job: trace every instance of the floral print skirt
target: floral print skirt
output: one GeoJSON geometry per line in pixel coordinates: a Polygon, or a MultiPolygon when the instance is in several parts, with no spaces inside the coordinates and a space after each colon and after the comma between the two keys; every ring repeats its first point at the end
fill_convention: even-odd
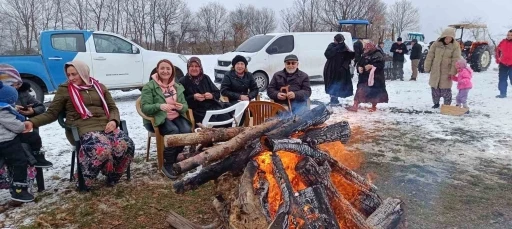
{"type": "MultiPolygon", "coordinates": [[[[5,165],[0,169],[0,189],[9,189],[11,186],[12,176],[13,175],[9,173],[8,167],[9,166],[5,165]]],[[[27,182],[29,185],[29,190],[32,194],[32,189],[37,172],[36,173],[36,168],[32,166],[28,166],[27,169],[27,182]]]]}
{"type": "Polygon", "coordinates": [[[126,133],[118,129],[107,134],[103,131],[89,132],[80,137],[81,147],[78,155],[79,157],[80,163],[86,186],[89,187],[100,172],[113,181],[117,182],[125,172],[128,166],[133,161],[135,147],[133,142],[126,133]]]}

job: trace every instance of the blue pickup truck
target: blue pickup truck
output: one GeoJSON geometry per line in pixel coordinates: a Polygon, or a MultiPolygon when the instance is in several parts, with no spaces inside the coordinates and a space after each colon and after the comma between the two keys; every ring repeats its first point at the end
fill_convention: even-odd
{"type": "Polygon", "coordinates": [[[39,55],[13,56],[0,56],[0,62],[12,65],[19,71],[24,81],[31,84],[33,94],[40,101],[44,101],[44,95],[55,92],[59,84],[67,80],[64,70],[65,63],[75,60],[80,60],[88,64],[91,71],[91,75],[107,86],[111,90],[126,90],[139,89],[150,80],[150,75],[154,73],[158,61],[162,59],[168,59],[175,65],[178,80],[186,70],[187,57],[179,54],[146,50],[139,45],[119,35],[113,33],[84,30],[52,30],[40,32],[40,40],[39,55]]]}

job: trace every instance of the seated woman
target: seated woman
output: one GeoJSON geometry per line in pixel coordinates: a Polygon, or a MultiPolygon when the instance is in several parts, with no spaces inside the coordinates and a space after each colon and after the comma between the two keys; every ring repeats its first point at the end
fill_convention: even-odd
{"type": "MultiPolygon", "coordinates": [[[[158,72],[151,76],[152,80],[143,87],[141,95],[141,110],[146,116],[154,117],[156,126],[162,135],[168,135],[186,133],[192,133],[190,121],[185,117],[188,110],[188,105],[184,95],[184,87],[179,83],[175,82],[175,67],[169,60],[163,59],[158,62],[156,68],[158,72]]],[[[176,162],[178,154],[182,152],[184,147],[166,147],[164,150],[164,164],[161,171],[170,179],[176,179],[177,177],[171,166],[176,162]]],[[[149,132],[154,132],[154,128],[149,120],[144,120],[144,126],[149,132]]]]}
{"type": "MultiPolygon", "coordinates": [[[[132,161],[134,154],[134,144],[127,134],[118,129],[120,122],[120,118],[119,111],[111,95],[106,87],[90,76],[90,71],[88,66],[84,63],[80,61],[73,61],[65,64],[64,69],[69,80],[59,86],[52,102],[45,113],[36,116],[25,122],[26,131],[54,122],[58,119],[59,113],[66,112],[66,124],[70,126],[74,126],[78,128],[81,145],[78,155],[79,159],[87,190],[91,187],[93,181],[101,171],[107,178],[107,185],[115,185],[120,179],[127,167],[132,161]]],[[[70,132],[66,130],[66,137],[72,142],[72,137],[70,132]]]]}
{"type": "Polygon", "coordinates": [[[221,95],[228,97],[231,104],[235,104],[239,101],[249,101],[255,99],[259,93],[259,89],[253,77],[252,73],[248,72],[247,66],[248,62],[245,57],[237,54],[232,61],[232,70],[225,75],[221,84],[221,95]]]}
{"type": "MultiPolygon", "coordinates": [[[[201,123],[205,116],[207,110],[217,110],[225,108],[219,100],[220,98],[220,90],[217,88],[208,75],[204,74],[200,59],[197,57],[191,57],[188,61],[187,67],[189,72],[183,77],[179,81],[185,88],[184,94],[187,102],[190,109],[192,109],[195,122],[201,123]]],[[[232,117],[228,114],[224,114],[222,115],[213,115],[209,120],[215,122],[228,120],[232,117]]],[[[225,125],[229,127],[232,125],[225,125]]]]}

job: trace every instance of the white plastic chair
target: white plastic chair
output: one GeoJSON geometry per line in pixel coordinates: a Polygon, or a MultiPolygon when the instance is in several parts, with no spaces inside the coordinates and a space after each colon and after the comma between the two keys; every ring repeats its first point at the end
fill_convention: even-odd
{"type": "Polygon", "coordinates": [[[219,110],[208,110],[202,122],[202,125],[209,128],[216,126],[225,125],[231,123],[234,125],[237,123],[239,124],[246,108],[248,107],[249,103],[249,101],[241,101],[227,108],[219,110]],[[211,122],[209,121],[210,119],[213,115],[226,114],[232,111],[235,110],[234,114],[234,118],[231,118],[227,120],[218,122],[211,122]]]}

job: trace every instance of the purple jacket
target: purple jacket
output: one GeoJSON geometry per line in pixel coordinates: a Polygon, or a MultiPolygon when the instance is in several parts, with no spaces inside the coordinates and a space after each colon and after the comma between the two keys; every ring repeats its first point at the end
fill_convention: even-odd
{"type": "Polygon", "coordinates": [[[471,81],[472,77],[472,71],[466,68],[464,68],[459,70],[458,69],[458,73],[456,76],[452,76],[452,80],[456,82],[458,82],[457,87],[457,89],[461,90],[462,89],[471,89],[472,87],[473,86],[471,81]]]}

